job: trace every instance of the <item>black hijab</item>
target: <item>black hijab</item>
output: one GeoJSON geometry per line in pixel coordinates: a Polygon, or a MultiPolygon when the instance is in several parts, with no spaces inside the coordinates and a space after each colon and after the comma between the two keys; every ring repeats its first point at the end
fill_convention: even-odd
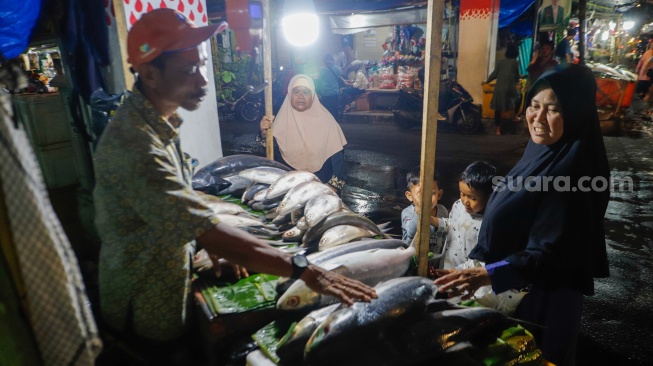
{"type": "Polygon", "coordinates": [[[571,64],[557,67],[542,75],[527,94],[526,106],[536,93],[548,87],[552,88],[559,101],[563,118],[563,134],[559,141],[550,145],[539,145],[530,140],[522,158],[506,177],[504,189],[499,186],[490,197],[479,234],[478,244],[470,254],[470,258],[479,259],[489,264],[506,260],[516,275],[503,286],[518,287],[526,283],[532,283],[545,288],[566,287],[575,289],[585,294],[594,294],[593,278],[609,276],[603,224],[603,220],[609,199],[609,190],[573,191],[581,177],[588,177],[590,181],[584,181],[583,187],[591,187],[591,179],[598,177],[609,183],[609,169],[595,102],[597,86],[592,72],[587,67],[571,64]],[[527,189],[525,184],[520,190],[510,188],[510,181],[515,182],[518,177],[539,177],[541,183],[545,181],[542,177],[568,177],[568,191],[562,192],[556,190],[554,182],[547,183],[548,191],[527,189]]]}

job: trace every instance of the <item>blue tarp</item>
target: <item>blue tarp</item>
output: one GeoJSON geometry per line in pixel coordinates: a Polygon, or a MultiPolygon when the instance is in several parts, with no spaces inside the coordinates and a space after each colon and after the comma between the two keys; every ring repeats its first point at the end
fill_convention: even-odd
{"type": "Polygon", "coordinates": [[[515,23],[515,21],[527,11],[535,2],[535,0],[501,0],[500,5],[499,24],[499,28],[509,27],[512,32],[518,35],[525,36],[531,36],[533,25],[532,20],[515,23]]]}
{"type": "Polygon", "coordinates": [[[41,0],[24,0],[20,1],[14,0],[0,0],[0,55],[7,59],[15,58],[27,48],[32,30],[39,15],[41,4],[41,0]]]}

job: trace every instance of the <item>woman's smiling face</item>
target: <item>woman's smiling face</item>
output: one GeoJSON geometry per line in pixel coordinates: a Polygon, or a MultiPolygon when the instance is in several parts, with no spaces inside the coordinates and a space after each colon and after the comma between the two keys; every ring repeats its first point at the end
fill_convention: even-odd
{"type": "Polygon", "coordinates": [[[564,123],[559,102],[557,97],[551,88],[541,89],[532,99],[526,111],[526,119],[528,123],[529,130],[532,140],[537,144],[550,145],[559,141],[563,134],[564,128],[564,123]]]}

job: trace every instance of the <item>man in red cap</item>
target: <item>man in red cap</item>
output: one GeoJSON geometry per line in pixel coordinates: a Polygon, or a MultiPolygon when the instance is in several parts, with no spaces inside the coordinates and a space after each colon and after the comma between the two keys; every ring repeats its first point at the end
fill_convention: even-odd
{"type": "Polygon", "coordinates": [[[189,157],[180,150],[179,129],[182,122],[176,111],[179,107],[194,111],[207,93],[206,64],[208,56],[203,43],[221,29],[218,25],[197,27],[180,13],[170,9],[157,9],[145,14],[133,26],[128,35],[128,60],[137,76],[133,92],[118,109],[101,137],[95,156],[96,187],[94,193],[97,229],[102,242],[99,264],[99,289],[102,320],[111,328],[160,348],[159,354],[166,365],[172,363],[172,346],[186,343],[192,311],[190,286],[192,259],[197,249],[204,248],[213,256],[226,259],[233,264],[238,276],[247,276],[246,268],[259,272],[303,279],[311,288],[321,293],[334,296],[347,303],[357,300],[367,301],[376,296],[374,290],[361,283],[322,269],[307,262],[305,257],[282,252],[245,232],[220,223],[200,194],[192,190],[189,157]]]}

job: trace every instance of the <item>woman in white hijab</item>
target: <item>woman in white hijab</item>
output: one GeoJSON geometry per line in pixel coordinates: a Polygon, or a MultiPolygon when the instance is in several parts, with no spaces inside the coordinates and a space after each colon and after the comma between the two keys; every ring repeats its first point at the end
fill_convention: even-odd
{"type": "Polygon", "coordinates": [[[330,185],[338,194],[344,185],[344,146],[347,142],[340,127],[331,114],[320,102],[316,95],[314,82],[311,77],[303,74],[297,74],[291,79],[288,88],[288,93],[276,117],[272,120],[264,116],[260,123],[261,133],[264,137],[267,128],[273,128],[275,154],[275,159],[297,170],[313,172],[321,181],[330,185]]]}

